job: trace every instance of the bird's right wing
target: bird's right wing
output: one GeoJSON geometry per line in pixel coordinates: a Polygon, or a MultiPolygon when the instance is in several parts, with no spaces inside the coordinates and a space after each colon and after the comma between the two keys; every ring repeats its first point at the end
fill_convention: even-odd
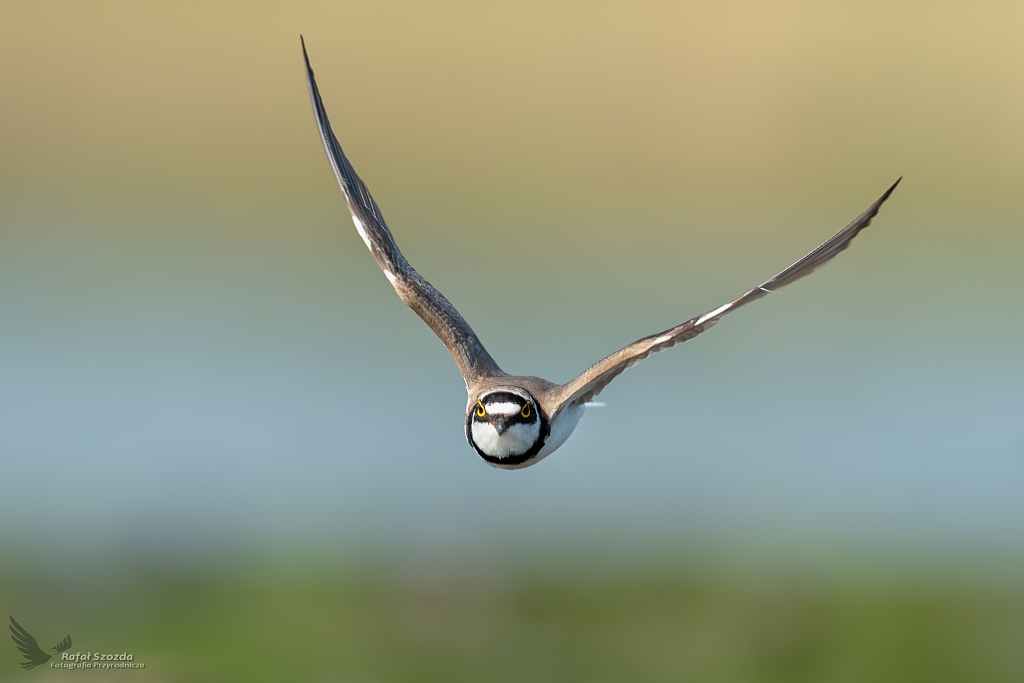
{"type": "Polygon", "coordinates": [[[550,400],[554,406],[551,410],[552,416],[567,405],[577,405],[589,401],[616,377],[627,369],[656,352],[666,349],[693,338],[715,325],[725,314],[764,296],[813,272],[847,248],[852,240],[863,228],[867,227],[882,205],[900,182],[901,178],[859,216],[831,238],[779,274],[739,297],[709,312],[691,319],[666,331],[640,339],[594,364],[575,379],[552,390],[550,400]]]}
{"type": "Polygon", "coordinates": [[[468,385],[472,384],[476,378],[497,376],[503,374],[466,321],[445,297],[411,267],[400,251],[391,234],[376,203],[346,157],[333,132],[316,83],[303,40],[302,44],[308,85],[320,136],[336,178],[343,192],[356,229],[401,299],[420,316],[443,342],[453,357],[468,385]]]}
{"type": "Polygon", "coordinates": [[[28,661],[19,663],[23,668],[28,670],[49,660],[52,657],[46,653],[39,647],[35,638],[28,633],[12,616],[9,616],[10,620],[9,627],[12,633],[12,637],[18,649],[28,661]]]}

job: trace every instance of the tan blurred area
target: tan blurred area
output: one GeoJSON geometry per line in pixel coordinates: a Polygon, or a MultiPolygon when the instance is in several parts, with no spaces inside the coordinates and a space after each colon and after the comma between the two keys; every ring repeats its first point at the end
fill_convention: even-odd
{"type": "Polygon", "coordinates": [[[1006,211],[1019,210],[1021,173],[1024,60],[1018,35],[1024,12],[1019,2],[734,3],[649,2],[633,3],[218,3],[44,2],[10,4],[0,31],[0,81],[4,89],[2,168],[4,194],[95,195],[127,189],[145,195],[171,193],[186,204],[196,195],[266,192],[274,168],[274,192],[307,194],[323,174],[306,162],[314,148],[299,61],[298,34],[304,34],[338,128],[363,174],[409,192],[470,201],[511,194],[528,203],[612,195],[658,201],[785,204],[867,198],[903,173],[909,178],[904,193],[922,201],[979,204],[1006,211]]]}

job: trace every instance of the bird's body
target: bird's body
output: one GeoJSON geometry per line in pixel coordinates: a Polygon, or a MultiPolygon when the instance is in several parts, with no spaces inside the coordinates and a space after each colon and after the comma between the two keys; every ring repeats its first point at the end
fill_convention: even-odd
{"type": "Polygon", "coordinates": [[[446,298],[415,271],[401,253],[374,199],[347,159],[332,130],[303,44],[307,78],[317,124],[327,155],[346,200],[355,228],[400,298],[428,324],[446,346],[463,375],[467,388],[466,437],[472,447],[491,465],[505,469],[519,469],[534,464],[561,446],[571,435],[590,400],[623,371],[656,352],[689,340],[713,326],[726,314],[812,272],[846,248],[852,239],[872,220],[899,180],[847,227],[781,273],[730,302],[665,331],[642,338],[594,364],[572,381],[560,385],[535,376],[515,376],[503,372],[482,344],[470,326],[446,298]]]}
{"type": "Polygon", "coordinates": [[[584,404],[570,404],[560,410],[544,401],[557,386],[540,378],[505,375],[494,384],[486,383],[474,390],[466,386],[472,403],[474,395],[479,397],[467,409],[466,427],[467,439],[481,457],[493,466],[505,469],[517,469],[534,464],[556,450],[566,441],[575,428],[585,409],[584,404]]]}

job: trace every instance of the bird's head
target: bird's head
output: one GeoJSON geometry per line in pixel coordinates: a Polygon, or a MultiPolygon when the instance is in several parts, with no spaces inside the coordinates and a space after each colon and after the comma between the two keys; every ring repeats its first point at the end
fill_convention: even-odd
{"type": "Polygon", "coordinates": [[[516,469],[529,465],[540,450],[548,431],[547,420],[538,404],[528,392],[515,387],[503,387],[485,392],[469,403],[466,421],[467,439],[484,460],[493,466],[508,469],[516,469]]]}

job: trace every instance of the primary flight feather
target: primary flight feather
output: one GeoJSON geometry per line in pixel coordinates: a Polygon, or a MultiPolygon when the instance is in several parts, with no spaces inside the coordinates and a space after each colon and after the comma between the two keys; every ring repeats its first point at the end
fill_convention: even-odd
{"type": "Polygon", "coordinates": [[[453,305],[409,264],[399,249],[377,205],[345,155],[332,129],[302,40],[308,86],[319,133],[329,161],[343,193],[355,227],[400,298],[422,318],[448,348],[465,380],[468,396],[465,427],[467,439],[480,456],[491,465],[505,469],[518,469],[534,464],[561,446],[574,430],[587,404],[617,376],[649,355],[689,340],[713,326],[726,314],[809,274],[841,253],[861,230],[866,227],[901,180],[897,181],[858,217],[820,246],[777,275],[726,304],[665,331],[644,337],[590,366],[580,376],[562,386],[537,377],[511,375],[503,372],[453,305]]]}

